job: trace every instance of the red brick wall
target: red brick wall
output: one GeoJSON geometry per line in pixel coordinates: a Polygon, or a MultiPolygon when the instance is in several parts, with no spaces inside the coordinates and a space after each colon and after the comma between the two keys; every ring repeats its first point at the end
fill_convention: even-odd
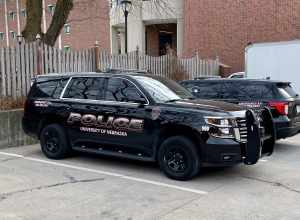
{"type": "MultiPolygon", "coordinates": [[[[71,34],[65,34],[63,29],[62,32],[62,47],[66,46],[70,46],[75,49],[89,48],[95,45],[95,41],[98,41],[102,49],[110,49],[110,41],[109,18],[109,6],[107,0],[74,0],[74,7],[69,17],[68,22],[70,25],[71,34]]],[[[0,1],[0,32],[6,32],[5,28],[4,5],[2,1],[0,1]]],[[[45,0],[46,12],[46,20],[47,28],[50,24],[51,20],[51,16],[48,11],[48,4],[55,4],[57,0],[45,0]]],[[[8,6],[8,11],[16,11],[16,4],[15,0],[7,0],[8,6]]],[[[13,21],[9,19],[9,31],[12,30],[17,32],[17,18],[13,21]]],[[[26,22],[26,19],[20,15],[21,29],[22,31],[24,27],[26,22]]],[[[16,40],[13,40],[9,34],[10,44],[12,45],[16,43],[16,40]]],[[[0,46],[6,46],[6,38],[2,42],[0,39],[0,46]]],[[[20,3],[20,10],[26,7],[24,4],[20,3]]],[[[43,28],[43,21],[42,26],[43,28]]]]}
{"type": "Polygon", "coordinates": [[[146,26],[147,42],[146,41],[147,47],[147,55],[154,56],[158,56],[159,54],[159,36],[158,27],[157,29],[155,25],[148,25],[150,26],[146,26]]]}
{"type": "Polygon", "coordinates": [[[228,65],[232,66],[232,71],[240,71],[244,70],[244,50],[248,42],[260,42],[277,41],[292,40],[300,37],[300,0],[185,0],[185,21],[184,44],[184,54],[189,55],[198,50],[200,57],[211,58],[219,56],[222,62],[228,65]]]}

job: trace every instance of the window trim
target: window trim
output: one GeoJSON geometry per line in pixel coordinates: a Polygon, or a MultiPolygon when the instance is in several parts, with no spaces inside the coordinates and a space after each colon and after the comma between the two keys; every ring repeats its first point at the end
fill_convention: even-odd
{"type": "Polygon", "coordinates": [[[65,23],[67,24],[64,24],[64,33],[68,35],[71,34],[71,25],[69,23],[65,23]]]}
{"type": "Polygon", "coordinates": [[[0,32],[0,41],[3,41],[5,38],[5,36],[4,32],[0,32]]]}
{"type": "Polygon", "coordinates": [[[27,10],[24,8],[20,10],[20,13],[24,18],[27,17],[27,10]]]}
{"type": "Polygon", "coordinates": [[[9,11],[8,14],[9,18],[13,21],[16,20],[16,12],[14,11],[9,11]]]}
{"type": "MultiPolygon", "coordinates": [[[[144,97],[147,103],[142,105],[148,106],[150,103],[147,97],[143,92],[135,83],[130,80],[123,77],[114,77],[96,76],[71,76],[63,89],[59,99],[61,100],[70,101],[82,102],[87,103],[91,103],[96,104],[94,103],[103,104],[108,104],[106,105],[113,104],[117,105],[121,104],[132,105],[136,106],[141,104],[140,103],[130,102],[123,102],[106,100],[102,100],[84,99],[66,98],[64,98],[65,93],[66,91],[69,87],[72,80],[72,79],[77,78],[103,78],[108,80],[112,78],[118,78],[129,81],[131,83],[135,86],[137,90],[141,92],[141,93],[144,97]]],[[[106,91],[106,86],[105,89],[106,91]]]]}

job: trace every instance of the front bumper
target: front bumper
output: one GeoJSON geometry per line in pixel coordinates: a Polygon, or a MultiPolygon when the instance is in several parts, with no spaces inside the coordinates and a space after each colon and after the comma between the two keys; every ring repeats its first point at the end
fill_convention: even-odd
{"type": "Polygon", "coordinates": [[[202,165],[207,167],[230,166],[243,162],[243,157],[242,155],[244,154],[245,144],[239,143],[234,140],[230,139],[222,139],[213,137],[209,137],[209,138],[206,142],[206,143],[202,149],[202,165]]]}
{"type": "MultiPolygon", "coordinates": [[[[224,139],[212,136],[208,136],[207,140],[205,141],[205,145],[202,149],[202,156],[203,166],[229,166],[243,162],[247,165],[252,165],[257,163],[262,156],[262,154],[271,155],[273,152],[274,144],[264,144],[263,137],[261,133],[260,124],[252,110],[248,110],[246,113],[246,118],[247,119],[243,120],[246,125],[247,134],[245,143],[237,140],[238,139],[224,139]]],[[[263,113],[271,118],[267,119],[264,114],[264,118],[273,125],[271,114],[269,110],[268,110],[263,113]]],[[[274,127],[272,125],[271,129],[274,131],[274,127]]]]}

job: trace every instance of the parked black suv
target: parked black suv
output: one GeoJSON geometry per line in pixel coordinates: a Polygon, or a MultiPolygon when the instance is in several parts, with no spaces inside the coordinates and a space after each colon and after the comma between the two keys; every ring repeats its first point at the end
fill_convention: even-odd
{"type": "Polygon", "coordinates": [[[47,157],[55,159],[65,158],[73,150],[146,161],[158,161],[163,172],[169,177],[179,180],[183,180],[191,178],[197,174],[201,166],[228,166],[243,162],[247,164],[256,164],[262,153],[271,154],[274,146],[266,141],[262,148],[262,141],[271,139],[273,129],[270,111],[266,110],[259,117],[263,118],[264,126],[260,125],[257,115],[252,111],[239,106],[220,102],[195,100],[189,92],[174,81],[150,75],[138,73],[123,73],[117,74],[99,73],[62,74],[54,74],[46,75],[35,78],[24,108],[23,127],[26,133],[40,139],[42,150],[47,157]]]}
{"type": "Polygon", "coordinates": [[[271,109],[275,124],[276,129],[277,139],[288,138],[300,132],[300,98],[293,89],[290,82],[275,81],[269,80],[236,79],[215,79],[213,80],[190,80],[181,82],[180,84],[190,91],[196,98],[205,99],[220,100],[233,103],[252,108],[259,108],[267,106],[271,109]]]}

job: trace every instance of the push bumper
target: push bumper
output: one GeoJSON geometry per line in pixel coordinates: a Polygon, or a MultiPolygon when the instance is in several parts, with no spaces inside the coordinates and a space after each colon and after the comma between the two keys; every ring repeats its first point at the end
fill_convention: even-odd
{"type": "Polygon", "coordinates": [[[260,132],[259,123],[256,118],[254,112],[250,110],[246,111],[247,137],[247,143],[241,143],[233,139],[224,139],[212,137],[209,137],[202,151],[203,166],[231,166],[243,162],[247,165],[252,165],[257,163],[262,156],[262,151],[268,155],[272,154],[273,150],[273,147],[268,146],[267,149],[263,149],[263,144],[260,132]]]}

